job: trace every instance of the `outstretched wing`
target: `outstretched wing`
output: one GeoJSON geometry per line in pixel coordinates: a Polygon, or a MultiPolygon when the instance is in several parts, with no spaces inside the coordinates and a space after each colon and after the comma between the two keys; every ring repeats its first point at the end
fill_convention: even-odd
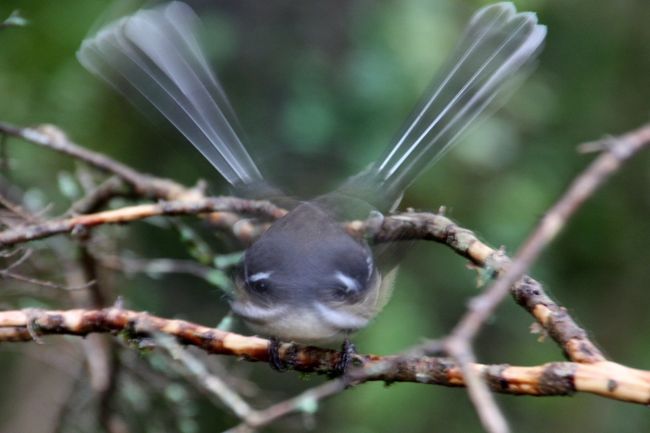
{"type": "Polygon", "coordinates": [[[453,54],[434,82],[431,94],[426,97],[414,111],[402,134],[367,171],[352,179],[342,187],[342,191],[356,189],[380,203],[378,207],[386,207],[399,198],[404,189],[425,169],[441,156],[459,136],[491,102],[513,75],[533,60],[540,49],[546,34],[546,27],[538,24],[536,14],[529,12],[517,13],[512,3],[503,2],[488,6],[475,13],[453,54]]]}
{"type": "Polygon", "coordinates": [[[223,89],[210,69],[194,34],[199,20],[189,6],[179,2],[173,2],[158,8],[143,10],[114,22],[83,42],[76,56],[84,67],[124,93],[129,97],[140,99],[144,98],[158,110],[202,153],[227,181],[234,185],[256,184],[263,181],[261,174],[236,133],[236,118],[223,89]]]}

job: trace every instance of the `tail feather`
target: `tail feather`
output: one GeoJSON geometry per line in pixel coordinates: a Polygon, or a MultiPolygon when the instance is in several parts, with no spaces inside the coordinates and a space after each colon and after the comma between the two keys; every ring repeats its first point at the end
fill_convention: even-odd
{"type": "Polygon", "coordinates": [[[173,2],[162,7],[140,11],[133,15],[119,20],[98,32],[95,36],[84,41],[77,55],[82,65],[133,99],[136,95],[144,98],[153,105],[192,143],[231,184],[237,185],[263,182],[260,172],[243,145],[236,131],[236,118],[229,102],[221,86],[211,71],[195,37],[195,29],[198,19],[186,4],[173,2]]]}
{"type": "Polygon", "coordinates": [[[371,168],[359,178],[364,180],[367,186],[370,177],[380,191],[389,201],[397,199],[405,188],[425,169],[440,157],[455,141],[458,137],[485,109],[489,104],[504,88],[510,78],[533,60],[540,49],[546,34],[546,27],[538,24],[535,14],[529,12],[517,13],[512,3],[498,3],[479,10],[472,18],[450,61],[435,81],[432,92],[415,110],[402,134],[393,146],[389,147],[371,168]]]}

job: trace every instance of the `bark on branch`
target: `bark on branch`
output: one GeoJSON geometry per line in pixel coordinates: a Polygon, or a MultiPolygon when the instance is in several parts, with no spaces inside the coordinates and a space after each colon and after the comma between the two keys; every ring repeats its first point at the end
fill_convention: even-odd
{"type": "MultiPolygon", "coordinates": [[[[236,356],[247,361],[268,362],[269,340],[257,337],[249,337],[204,326],[181,320],[166,319],[145,313],[115,308],[98,310],[68,310],[64,311],[20,310],[0,312],[0,342],[30,341],[44,335],[68,335],[85,336],[92,333],[114,333],[135,342],[159,332],[174,337],[181,344],[194,346],[212,354],[236,356]]],[[[613,399],[643,404],[650,404],[650,372],[631,368],[610,361],[602,361],[589,364],[573,362],[557,362],[527,367],[523,366],[472,364],[471,368],[486,381],[492,391],[505,394],[537,396],[563,396],[581,392],[590,393],[613,399]]],[[[456,387],[466,386],[460,369],[450,358],[400,355],[384,356],[365,354],[356,354],[351,368],[344,378],[348,385],[356,385],[367,381],[408,382],[456,387]]],[[[296,371],[308,373],[328,374],[335,370],[341,354],[335,350],[284,343],[279,350],[281,361],[296,371]]]]}

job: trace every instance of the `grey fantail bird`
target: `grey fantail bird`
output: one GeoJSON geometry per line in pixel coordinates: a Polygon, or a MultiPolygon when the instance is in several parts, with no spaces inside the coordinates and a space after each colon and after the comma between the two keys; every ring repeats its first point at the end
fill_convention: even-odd
{"type": "MultiPolygon", "coordinates": [[[[531,12],[517,13],[513,4],[506,2],[484,7],[474,14],[449,60],[442,69],[429,93],[415,109],[401,135],[364,171],[348,179],[334,192],[295,205],[288,214],[274,223],[245,253],[231,304],[232,310],[257,332],[281,339],[312,343],[340,340],[366,326],[390,298],[391,279],[379,265],[380,259],[365,241],[351,237],[339,223],[348,218],[365,218],[371,210],[388,213],[398,204],[404,190],[447,149],[505,87],[514,75],[532,62],[542,45],[547,30],[531,12]]],[[[110,24],[83,42],[78,54],[79,61],[90,71],[131,96],[137,96],[151,104],[186,137],[237,191],[257,191],[257,198],[263,198],[275,190],[268,184],[236,133],[234,113],[220,84],[210,69],[196,37],[197,17],[185,3],[174,2],[151,9],[144,9],[110,24]]]]}

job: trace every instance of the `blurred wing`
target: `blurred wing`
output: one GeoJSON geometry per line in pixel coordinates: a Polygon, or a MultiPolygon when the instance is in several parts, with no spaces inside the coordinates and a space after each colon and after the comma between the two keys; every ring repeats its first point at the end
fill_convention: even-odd
{"type": "Polygon", "coordinates": [[[438,159],[489,104],[514,74],[534,59],[541,47],[546,34],[546,27],[538,24],[535,14],[530,12],[517,13],[512,3],[499,3],[484,8],[475,13],[453,55],[434,82],[433,91],[414,111],[406,128],[395,144],[387,149],[370,169],[353,179],[342,190],[353,189],[356,181],[360,188],[387,201],[396,201],[405,188],[425,169],[438,159]]]}
{"type": "Polygon", "coordinates": [[[84,67],[127,95],[131,100],[144,98],[171,122],[231,184],[236,185],[262,183],[262,176],[237,135],[235,115],[221,86],[211,71],[197,41],[194,30],[199,21],[193,11],[183,3],[174,2],[151,10],[143,10],[115,22],[100,30],[95,36],[84,40],[77,54],[78,59],[84,67]]]}

